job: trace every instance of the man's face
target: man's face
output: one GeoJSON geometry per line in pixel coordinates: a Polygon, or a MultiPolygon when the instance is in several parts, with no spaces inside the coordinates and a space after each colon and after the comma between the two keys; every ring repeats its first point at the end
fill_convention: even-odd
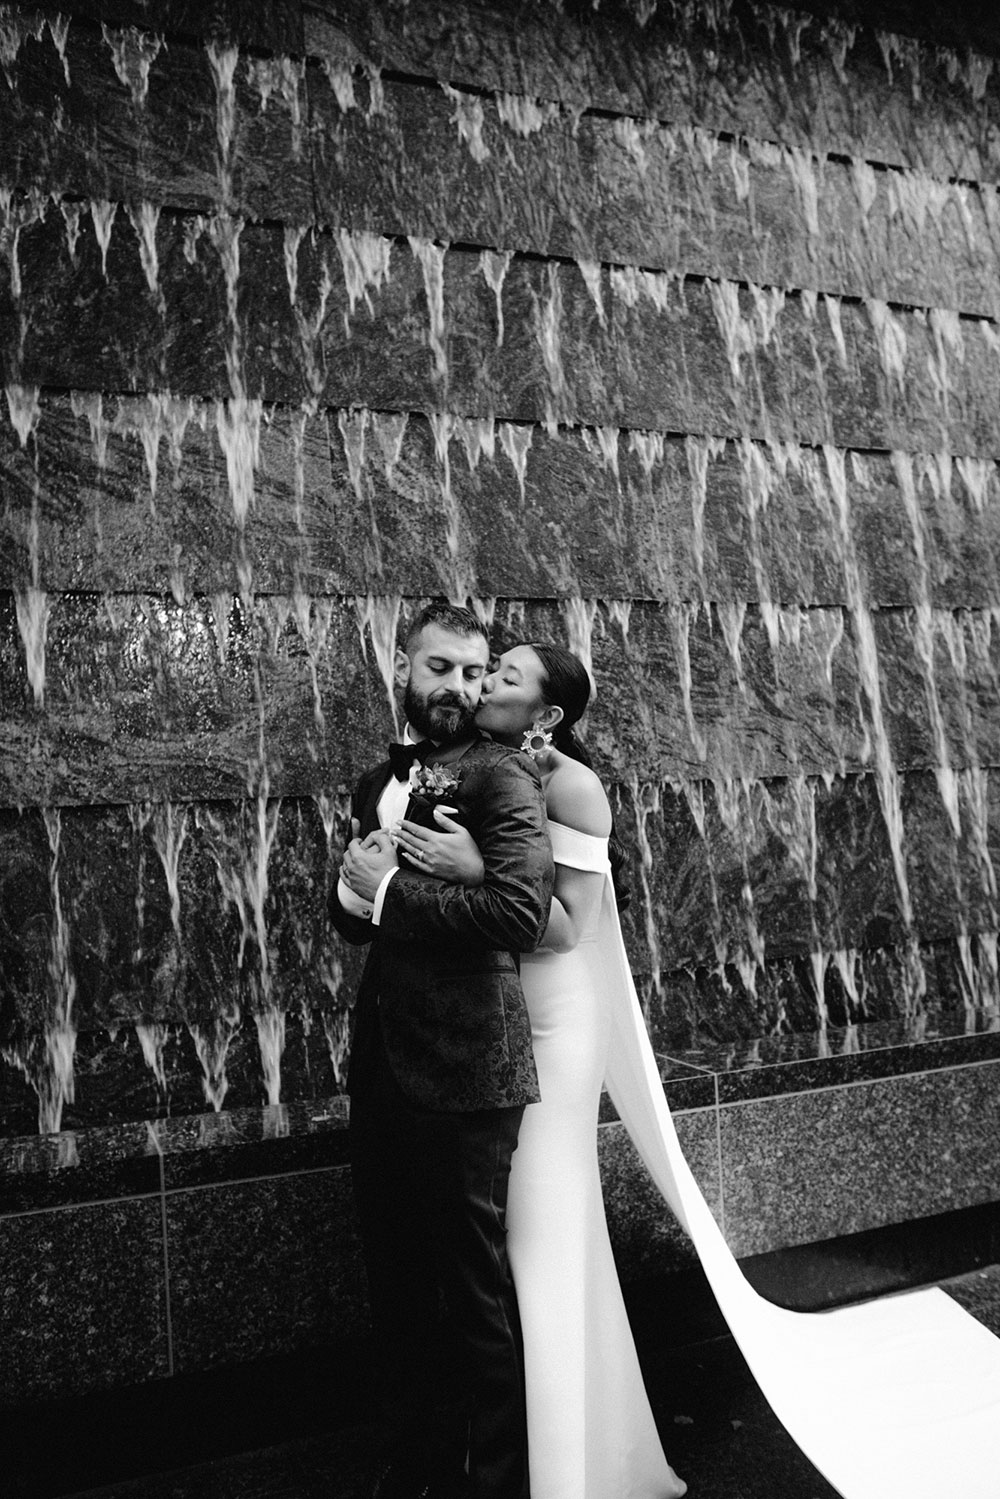
{"type": "Polygon", "coordinates": [[[489,653],[488,644],[482,636],[459,636],[438,625],[429,625],[423,630],[405,659],[408,664],[403,703],[405,716],[413,730],[440,743],[455,742],[472,730],[489,653]]]}

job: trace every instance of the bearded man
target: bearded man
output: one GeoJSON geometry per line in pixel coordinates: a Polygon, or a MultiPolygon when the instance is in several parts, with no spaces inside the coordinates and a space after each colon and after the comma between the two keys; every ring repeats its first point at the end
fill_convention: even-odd
{"type": "Polygon", "coordinates": [[[352,836],[328,904],[331,921],[347,942],[371,944],[357,995],[349,1076],[351,1161],[367,1274],[385,1442],[369,1490],[370,1499],[526,1499],[527,1473],[523,1352],[505,1241],[507,1179],[524,1107],[538,1098],[530,1029],[518,972],[518,954],[537,948],[548,921],[553,869],[540,781],[528,758],[481,735],[472,722],[490,653],[486,629],[471,611],[436,602],[417,615],[395,660],[406,723],[403,744],[389,745],[390,758],[361,778],[352,803],[352,836]],[[483,882],[474,888],[433,879],[398,858],[388,827],[415,810],[410,796],[422,777],[471,832],[483,858],[483,882]]]}

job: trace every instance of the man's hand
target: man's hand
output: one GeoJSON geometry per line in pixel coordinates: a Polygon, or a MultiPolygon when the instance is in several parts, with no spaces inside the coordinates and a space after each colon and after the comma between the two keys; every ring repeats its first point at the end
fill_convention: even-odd
{"type": "Polygon", "coordinates": [[[398,862],[395,850],[388,832],[379,831],[369,835],[363,842],[357,837],[353,838],[345,851],[341,871],[344,881],[353,892],[366,901],[373,902],[383,878],[398,862]]]}

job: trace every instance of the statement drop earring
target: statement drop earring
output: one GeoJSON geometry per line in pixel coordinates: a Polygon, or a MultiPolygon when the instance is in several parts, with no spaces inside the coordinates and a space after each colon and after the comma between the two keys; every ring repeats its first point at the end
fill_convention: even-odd
{"type": "Polygon", "coordinates": [[[522,752],[526,753],[533,759],[537,759],[552,743],[553,737],[551,733],[536,722],[525,731],[520,748],[522,752]]]}

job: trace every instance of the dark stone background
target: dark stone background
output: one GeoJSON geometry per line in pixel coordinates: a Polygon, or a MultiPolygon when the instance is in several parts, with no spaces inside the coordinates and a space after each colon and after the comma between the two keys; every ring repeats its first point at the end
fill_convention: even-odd
{"type": "Polygon", "coordinates": [[[753,6],[314,0],[257,5],[68,0],[0,9],[0,344],[7,403],[0,439],[0,1122],[8,1133],[198,1111],[206,1105],[326,1096],[342,1087],[355,959],[329,934],[322,907],[352,783],[392,726],[381,666],[394,624],[434,593],[472,599],[503,640],[549,635],[590,653],[598,691],[587,734],[633,856],[627,938],[655,1040],[670,1050],[845,1024],[997,1007],[998,685],[1000,374],[1000,83],[995,22],[925,9],[753,6]]]}

